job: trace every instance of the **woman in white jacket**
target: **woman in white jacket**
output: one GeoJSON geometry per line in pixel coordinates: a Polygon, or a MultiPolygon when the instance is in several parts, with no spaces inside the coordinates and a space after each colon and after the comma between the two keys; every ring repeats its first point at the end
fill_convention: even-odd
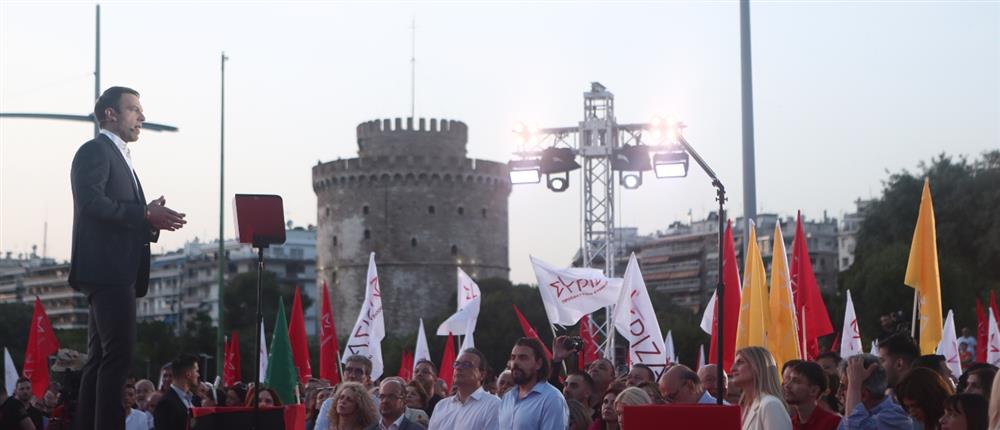
{"type": "Polygon", "coordinates": [[[743,430],[792,430],[792,425],[779,380],[778,371],[773,357],[768,350],[760,347],[748,347],[737,351],[731,374],[731,383],[740,388],[742,392],[739,403],[741,409],[743,430]]]}

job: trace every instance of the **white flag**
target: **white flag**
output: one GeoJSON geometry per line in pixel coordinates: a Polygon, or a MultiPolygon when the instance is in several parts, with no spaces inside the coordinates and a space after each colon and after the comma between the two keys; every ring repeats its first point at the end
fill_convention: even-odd
{"type": "Polygon", "coordinates": [[[475,321],[478,317],[481,300],[481,293],[477,284],[460,268],[457,268],[457,311],[440,325],[437,330],[437,335],[446,336],[450,333],[456,335],[468,335],[467,330],[470,318],[472,321],[471,327],[475,328],[475,321]]]}
{"type": "Polygon", "coordinates": [[[534,257],[530,257],[538,283],[538,287],[548,319],[551,323],[566,326],[575,325],[583,316],[616,303],[621,287],[621,281],[607,278],[601,270],[589,268],[556,268],[534,257]]]}
{"type": "Polygon", "coordinates": [[[365,297],[358,317],[349,337],[345,354],[342,358],[342,363],[346,363],[348,358],[353,355],[360,355],[368,357],[372,362],[371,380],[376,380],[382,375],[384,367],[381,350],[381,341],[385,338],[384,318],[381,295],[381,291],[375,261],[375,253],[371,252],[366,280],[365,297]]]}
{"type": "Polygon", "coordinates": [[[667,363],[674,364],[678,363],[673,340],[672,335],[672,330],[668,330],[668,332],[664,341],[667,363]]]}
{"type": "Polygon", "coordinates": [[[467,321],[467,327],[465,331],[466,333],[464,337],[458,354],[467,349],[471,348],[475,348],[474,339],[474,332],[477,319],[471,319],[467,321]]]}
{"type": "Polygon", "coordinates": [[[878,340],[876,339],[872,341],[869,353],[877,357],[879,356],[878,340]]]}
{"type": "Polygon", "coordinates": [[[19,378],[18,373],[12,359],[8,349],[5,346],[4,351],[5,383],[6,390],[9,396],[13,396],[16,388],[16,383],[19,378]]]}
{"type": "Polygon", "coordinates": [[[942,338],[936,349],[936,354],[941,355],[945,357],[946,363],[953,375],[961,375],[962,373],[957,336],[954,323],[953,311],[949,310],[943,329],[942,338]]]}
{"type": "Polygon", "coordinates": [[[700,345],[699,348],[699,354],[697,364],[695,370],[698,370],[705,366],[706,357],[705,356],[704,345],[700,345]]]}
{"type": "Polygon", "coordinates": [[[268,352],[267,345],[265,337],[265,330],[264,326],[263,321],[260,321],[260,331],[261,335],[260,340],[259,363],[259,379],[262,383],[266,378],[266,371],[268,364],[268,352]]]}
{"type": "Polygon", "coordinates": [[[413,371],[415,372],[418,362],[424,359],[433,363],[433,361],[430,356],[422,318],[419,319],[419,330],[415,350],[413,362],[413,371]]]}
{"type": "Polygon", "coordinates": [[[658,378],[665,366],[666,358],[666,352],[661,331],[634,253],[630,258],[624,277],[623,285],[614,312],[614,326],[617,330],[629,343],[629,356],[633,364],[641,363],[650,367],[658,378]]]}
{"type": "Polygon", "coordinates": [[[845,314],[841,338],[840,353],[841,357],[845,359],[860,354],[864,353],[857,321],[855,310],[849,289],[847,292],[847,301],[845,309],[845,314]]]}
{"type": "Polygon", "coordinates": [[[715,327],[713,323],[717,305],[716,302],[716,292],[714,291],[704,311],[700,324],[701,329],[710,336],[713,332],[715,327]]]}
{"type": "Polygon", "coordinates": [[[998,332],[997,322],[993,312],[987,312],[989,315],[989,334],[987,348],[987,363],[991,364],[995,366],[1000,366],[1000,332],[998,332]]]}

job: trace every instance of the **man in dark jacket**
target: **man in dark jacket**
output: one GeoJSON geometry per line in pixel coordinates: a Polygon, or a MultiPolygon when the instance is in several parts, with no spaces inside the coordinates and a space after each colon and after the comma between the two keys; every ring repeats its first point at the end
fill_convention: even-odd
{"type": "Polygon", "coordinates": [[[171,363],[173,378],[170,387],[166,390],[154,411],[154,428],[158,430],[186,430],[190,414],[190,409],[194,406],[192,402],[193,396],[192,392],[198,384],[199,376],[199,370],[196,357],[188,355],[183,355],[171,363]]]}
{"type": "Polygon", "coordinates": [[[142,187],[133,167],[128,143],[136,141],[145,120],[137,91],[122,87],[111,87],[96,102],[94,113],[101,126],[100,135],[80,146],[72,162],[71,179],[74,204],[73,235],[69,285],[87,295],[89,306],[88,348],[89,359],[82,371],[79,399],[75,421],[77,430],[119,430],[124,428],[124,412],[122,408],[122,390],[131,366],[136,342],[135,298],[144,296],[148,287],[150,263],[149,243],[157,241],[160,230],[176,230],[185,224],[184,215],[165,207],[165,199],[161,197],[147,204],[142,187]]]}

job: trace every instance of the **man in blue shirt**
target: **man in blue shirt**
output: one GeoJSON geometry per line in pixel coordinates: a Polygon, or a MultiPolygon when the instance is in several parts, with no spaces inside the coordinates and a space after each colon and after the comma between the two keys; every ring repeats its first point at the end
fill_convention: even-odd
{"type": "Polygon", "coordinates": [[[500,404],[499,419],[499,429],[504,430],[565,430],[568,426],[569,410],[565,399],[560,391],[547,382],[551,368],[551,364],[545,355],[543,345],[537,339],[524,337],[518,340],[512,350],[508,364],[516,386],[505,394],[500,404]]]}
{"type": "Polygon", "coordinates": [[[891,397],[884,395],[888,384],[886,370],[879,363],[879,358],[869,354],[861,354],[850,357],[847,361],[842,363],[844,375],[847,379],[847,388],[845,396],[845,415],[837,430],[891,430],[896,429],[909,430],[913,428],[911,419],[901,407],[893,402],[891,397]]]}

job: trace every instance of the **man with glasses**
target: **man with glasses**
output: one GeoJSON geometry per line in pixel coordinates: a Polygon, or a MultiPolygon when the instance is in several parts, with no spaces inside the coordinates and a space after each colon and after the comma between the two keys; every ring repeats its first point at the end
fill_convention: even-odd
{"type": "Polygon", "coordinates": [[[705,390],[697,373],[686,366],[682,365],[675,365],[663,374],[659,381],[659,391],[666,401],[670,403],[687,404],[716,404],[717,400],[709,392],[705,390]]]}
{"type": "Polygon", "coordinates": [[[453,365],[454,369],[453,383],[457,390],[456,394],[440,401],[436,406],[428,426],[428,430],[441,429],[455,429],[498,430],[498,412],[500,404],[500,399],[483,390],[482,383],[487,374],[488,363],[483,353],[474,348],[468,348],[459,355],[453,365]]]}
{"type": "Polygon", "coordinates": [[[381,417],[378,423],[372,425],[366,428],[366,430],[415,430],[422,429],[422,427],[406,418],[404,414],[406,408],[404,399],[405,387],[403,383],[398,379],[394,378],[389,378],[382,382],[379,389],[379,410],[381,417]]]}

